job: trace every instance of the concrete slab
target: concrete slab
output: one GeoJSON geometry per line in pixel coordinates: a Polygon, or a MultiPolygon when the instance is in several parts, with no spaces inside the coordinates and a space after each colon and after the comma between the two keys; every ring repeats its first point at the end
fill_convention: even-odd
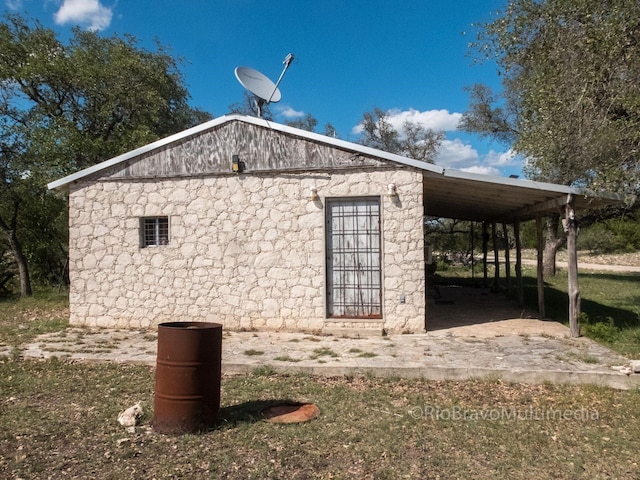
{"type": "MultiPolygon", "coordinates": [[[[222,346],[223,374],[247,373],[265,365],[279,372],[301,372],[324,376],[356,375],[392,376],[441,380],[460,380],[478,378],[500,379],[508,382],[531,383],[553,382],[570,384],[589,383],[620,389],[640,387],[640,374],[627,375],[613,368],[630,363],[627,359],[586,338],[575,339],[538,333],[540,328],[531,327],[531,333],[513,334],[514,322],[508,320],[492,322],[491,329],[484,328],[483,335],[470,334],[466,327],[442,329],[427,333],[378,337],[351,338],[282,332],[224,332],[222,346]]],[[[66,358],[78,361],[110,361],[154,365],[156,360],[157,336],[153,331],[97,330],[69,328],[64,331],[42,335],[22,349],[24,359],[66,358]]],[[[554,322],[540,322],[544,328],[554,322]]],[[[555,324],[552,329],[562,330],[555,324]]]]}
{"type": "MultiPolygon", "coordinates": [[[[440,286],[437,297],[429,299],[427,333],[385,336],[364,335],[360,338],[284,332],[238,332],[224,331],[222,346],[223,373],[228,374],[246,373],[258,368],[267,366],[279,372],[303,372],[315,375],[367,375],[450,380],[489,378],[511,382],[532,383],[554,382],[571,384],[588,383],[623,389],[640,387],[640,374],[625,374],[622,366],[629,365],[629,360],[586,338],[570,339],[568,328],[558,322],[540,320],[500,295],[490,293],[488,289],[440,286]]],[[[26,359],[66,358],[78,361],[109,361],[156,365],[157,333],[151,330],[116,330],[69,328],[61,332],[42,335],[21,349],[21,355],[26,359]]],[[[0,356],[9,356],[11,351],[0,347],[0,356]]]]}

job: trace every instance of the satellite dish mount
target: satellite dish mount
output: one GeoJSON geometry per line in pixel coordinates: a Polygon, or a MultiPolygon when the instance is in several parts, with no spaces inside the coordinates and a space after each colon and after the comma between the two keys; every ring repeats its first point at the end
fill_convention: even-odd
{"type": "Polygon", "coordinates": [[[294,58],[293,54],[289,53],[285,58],[283,62],[284,68],[275,85],[270,79],[260,72],[254,69],[247,67],[236,67],[235,71],[235,75],[241,85],[253,94],[255,99],[258,117],[262,118],[262,108],[270,103],[277,103],[281,98],[281,94],[278,87],[283,77],[294,58]]]}

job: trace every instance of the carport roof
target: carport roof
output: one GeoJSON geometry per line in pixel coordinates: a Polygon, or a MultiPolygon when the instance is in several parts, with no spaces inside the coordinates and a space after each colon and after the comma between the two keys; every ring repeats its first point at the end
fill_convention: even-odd
{"type": "MultiPolygon", "coordinates": [[[[70,184],[110,167],[232,121],[244,122],[335,147],[344,150],[393,162],[418,169],[423,172],[425,215],[476,221],[508,221],[535,219],[537,214],[556,212],[572,198],[577,209],[598,208],[622,202],[624,195],[609,193],[596,193],[572,187],[528,180],[470,173],[446,168],[353,143],[257,118],[239,115],[227,115],[157,141],[50,183],[49,189],[68,188],[70,184]]],[[[403,186],[397,185],[401,195],[403,186]]]]}
{"type": "Polygon", "coordinates": [[[463,172],[458,170],[442,169],[440,173],[424,172],[424,192],[425,214],[430,216],[452,218],[465,220],[511,222],[517,220],[523,221],[535,218],[539,214],[558,213],[559,209],[572,200],[577,210],[605,207],[625,201],[624,195],[609,193],[596,193],[577,188],[522,179],[507,178],[463,172]]]}

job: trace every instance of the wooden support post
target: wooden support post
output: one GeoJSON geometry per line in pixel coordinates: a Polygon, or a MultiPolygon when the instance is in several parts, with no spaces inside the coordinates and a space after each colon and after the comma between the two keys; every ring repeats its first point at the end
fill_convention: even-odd
{"type": "Polygon", "coordinates": [[[518,303],[520,307],[524,307],[524,289],[522,275],[522,251],[520,233],[520,222],[516,221],[514,224],[514,233],[516,249],[516,260],[515,269],[516,277],[517,295],[518,303]]]}
{"type": "Polygon", "coordinates": [[[494,257],[494,280],[493,291],[499,291],[500,285],[499,286],[500,278],[500,263],[499,252],[497,242],[497,226],[496,222],[492,222],[492,241],[494,257]]]}
{"type": "Polygon", "coordinates": [[[579,323],[580,309],[580,295],[578,283],[578,271],[576,242],[577,236],[577,222],[575,218],[574,205],[574,200],[570,194],[565,210],[565,218],[563,222],[564,230],[567,237],[568,271],[568,287],[570,336],[575,338],[580,336],[580,327],[579,323]]]}
{"type": "Polygon", "coordinates": [[[543,231],[542,218],[541,214],[537,214],[536,219],[537,257],[537,282],[538,304],[538,314],[540,319],[544,319],[545,317],[544,285],[543,269],[543,252],[544,248],[543,243],[543,231]]]}
{"type": "Polygon", "coordinates": [[[482,226],[483,246],[483,287],[487,289],[488,283],[488,278],[487,280],[488,274],[487,267],[488,245],[488,227],[486,222],[483,222],[482,226]]]}
{"type": "Polygon", "coordinates": [[[471,267],[472,285],[475,289],[476,286],[475,279],[475,257],[474,252],[475,248],[474,241],[474,223],[475,222],[471,221],[470,228],[470,233],[471,239],[470,237],[471,249],[471,267]]]}
{"type": "Polygon", "coordinates": [[[502,226],[503,234],[505,245],[504,244],[505,254],[505,272],[506,288],[507,296],[511,296],[512,290],[511,280],[510,261],[510,244],[509,240],[508,227],[506,223],[503,223],[502,226]]]}

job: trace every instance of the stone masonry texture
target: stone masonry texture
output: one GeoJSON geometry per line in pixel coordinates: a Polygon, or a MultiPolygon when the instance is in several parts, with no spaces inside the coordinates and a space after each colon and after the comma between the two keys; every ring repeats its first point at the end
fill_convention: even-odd
{"type": "Polygon", "coordinates": [[[410,169],[371,169],[362,171],[246,174],[143,180],[84,180],[72,187],[69,194],[70,224],[71,325],[144,329],[166,321],[207,321],[221,323],[228,329],[315,331],[322,328],[326,319],[325,222],[326,198],[375,196],[380,198],[383,266],[383,327],[390,332],[418,332],[424,330],[425,308],[422,174],[410,169]],[[169,244],[141,249],[140,218],[166,215],[169,219],[169,244]],[[389,182],[397,186],[397,197],[385,196],[389,182]],[[319,200],[307,199],[312,186],[318,189],[319,200]]]}

